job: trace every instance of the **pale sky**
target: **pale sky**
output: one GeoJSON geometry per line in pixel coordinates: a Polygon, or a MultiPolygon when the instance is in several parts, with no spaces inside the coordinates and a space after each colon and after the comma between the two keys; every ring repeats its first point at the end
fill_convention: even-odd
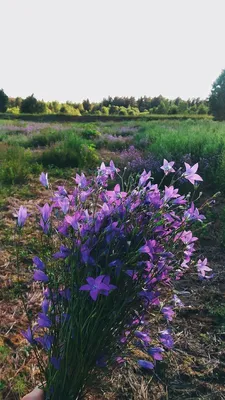
{"type": "Polygon", "coordinates": [[[0,85],[10,97],[25,97],[33,93],[38,99],[66,101],[80,101],[87,97],[92,101],[98,101],[107,96],[156,96],[160,94],[169,98],[181,97],[185,99],[195,97],[206,98],[210,92],[212,83],[225,67],[225,0],[72,0],[0,0],[0,85]]]}

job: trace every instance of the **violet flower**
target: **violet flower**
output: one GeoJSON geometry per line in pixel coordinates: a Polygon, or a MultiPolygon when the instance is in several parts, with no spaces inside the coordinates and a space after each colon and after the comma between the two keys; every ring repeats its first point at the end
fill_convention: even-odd
{"type": "Polygon", "coordinates": [[[21,331],[21,333],[26,340],[31,344],[35,344],[35,340],[34,340],[32,331],[30,327],[27,327],[29,328],[25,331],[21,331]]]}
{"type": "Polygon", "coordinates": [[[99,294],[103,294],[106,296],[108,296],[110,290],[111,290],[108,284],[103,283],[103,281],[105,277],[105,275],[101,275],[96,278],[89,277],[86,279],[88,283],[88,284],[81,286],[80,289],[82,291],[89,291],[90,293],[91,298],[95,301],[96,301],[99,294]]]}
{"type": "Polygon", "coordinates": [[[33,277],[34,280],[37,281],[44,282],[48,282],[49,280],[48,276],[41,270],[36,269],[34,272],[33,277]]]}
{"type": "Polygon", "coordinates": [[[195,182],[202,181],[204,180],[197,174],[196,173],[198,169],[198,163],[196,163],[192,168],[188,163],[184,163],[185,165],[186,170],[183,174],[182,176],[187,179],[187,180],[193,184],[195,184],[195,182]]]}
{"type": "Polygon", "coordinates": [[[143,342],[147,343],[151,342],[151,339],[149,335],[148,334],[148,333],[140,331],[135,331],[135,333],[134,333],[136,337],[142,340],[143,342]]]}
{"type": "Polygon", "coordinates": [[[206,257],[202,262],[202,260],[198,260],[197,267],[198,273],[203,277],[207,276],[206,275],[206,272],[212,271],[212,269],[207,266],[207,263],[208,261],[206,257]]]}
{"type": "Polygon", "coordinates": [[[18,213],[16,214],[17,218],[17,223],[20,228],[22,228],[24,226],[25,222],[28,217],[27,209],[25,207],[21,206],[20,207],[18,213]]]}
{"type": "Polygon", "coordinates": [[[38,319],[37,324],[38,322],[39,327],[46,328],[50,328],[52,324],[50,318],[43,313],[39,313],[38,315],[38,319]]]}
{"type": "Polygon", "coordinates": [[[40,270],[44,271],[45,269],[45,264],[38,258],[40,257],[35,256],[32,260],[36,267],[40,270]]]}
{"type": "Polygon", "coordinates": [[[163,358],[162,354],[164,351],[164,349],[159,347],[153,347],[148,349],[148,354],[152,356],[154,360],[160,361],[164,359],[163,358]]]}
{"type": "Polygon", "coordinates": [[[164,307],[163,307],[161,311],[162,311],[163,314],[168,321],[172,321],[173,317],[174,317],[175,313],[170,306],[166,306],[164,307]]]}
{"type": "Polygon", "coordinates": [[[138,365],[143,368],[146,369],[150,370],[154,369],[154,364],[152,362],[144,360],[138,360],[138,365]]]}
{"type": "Polygon", "coordinates": [[[167,348],[170,349],[174,346],[174,342],[172,336],[171,336],[169,331],[167,330],[163,330],[162,332],[161,330],[160,339],[161,343],[167,348]]]}
{"type": "Polygon", "coordinates": [[[165,159],[164,158],[163,165],[164,166],[159,167],[164,171],[165,175],[169,175],[167,174],[175,172],[174,168],[173,170],[173,165],[176,163],[172,161],[170,162],[169,162],[165,159]]]}
{"type": "Polygon", "coordinates": [[[47,188],[49,187],[48,176],[48,174],[43,172],[42,172],[39,179],[42,185],[47,188]]]}
{"type": "Polygon", "coordinates": [[[41,337],[37,337],[35,340],[39,343],[40,343],[43,348],[48,351],[49,350],[50,350],[53,344],[54,340],[54,336],[52,335],[45,334],[45,335],[41,337]]]}

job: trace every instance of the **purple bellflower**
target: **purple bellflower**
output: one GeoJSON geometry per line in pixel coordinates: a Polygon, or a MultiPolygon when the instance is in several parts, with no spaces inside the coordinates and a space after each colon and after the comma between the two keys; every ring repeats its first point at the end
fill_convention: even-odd
{"type": "Polygon", "coordinates": [[[25,222],[28,217],[27,209],[25,207],[21,206],[20,207],[18,213],[15,214],[17,218],[17,223],[20,228],[22,228],[24,226],[25,222]]]}
{"type": "Polygon", "coordinates": [[[176,162],[170,161],[172,162],[169,162],[165,159],[164,158],[163,165],[164,166],[159,167],[164,171],[165,175],[169,175],[167,174],[175,172],[175,169],[174,171],[173,167],[175,163],[176,162]]]}
{"type": "Polygon", "coordinates": [[[186,170],[183,174],[183,177],[187,179],[187,180],[193,184],[195,184],[195,182],[202,181],[204,180],[197,174],[196,173],[198,169],[198,163],[196,163],[192,168],[188,163],[184,163],[185,165],[186,170]]]}
{"type": "Polygon", "coordinates": [[[42,172],[40,176],[39,180],[44,187],[48,188],[49,186],[48,178],[48,174],[43,172],[42,172]]]}
{"type": "Polygon", "coordinates": [[[143,368],[146,369],[150,370],[154,369],[154,364],[152,362],[144,360],[138,360],[138,365],[143,368]]]}
{"type": "MultiPolygon", "coordinates": [[[[108,296],[110,290],[115,288],[114,285],[109,285],[109,283],[104,283],[104,279],[107,278],[105,275],[101,275],[96,278],[89,277],[86,279],[88,283],[88,284],[81,286],[80,289],[82,291],[89,291],[90,293],[91,298],[95,301],[96,301],[99,294],[104,294],[102,295],[108,296]]],[[[105,282],[109,282],[108,278],[105,282]]]]}

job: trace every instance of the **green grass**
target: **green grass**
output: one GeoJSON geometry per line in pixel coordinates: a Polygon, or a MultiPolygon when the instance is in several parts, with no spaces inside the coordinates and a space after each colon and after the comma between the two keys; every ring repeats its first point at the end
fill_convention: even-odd
{"type": "MultiPolygon", "coordinates": [[[[193,119],[189,118],[185,120],[176,119],[166,120],[164,115],[164,119],[151,121],[141,118],[133,120],[127,119],[120,121],[116,118],[113,122],[108,119],[104,122],[100,120],[88,122],[73,122],[64,125],[65,129],[58,130],[54,129],[54,125],[39,127],[37,132],[33,132],[28,134],[11,132],[7,133],[7,124],[1,124],[0,141],[0,159],[1,163],[0,182],[5,184],[26,183],[31,174],[38,174],[42,168],[49,169],[81,168],[90,169],[100,162],[99,151],[103,148],[115,153],[115,157],[119,157],[120,151],[132,145],[141,150],[146,157],[151,152],[161,164],[164,158],[175,161],[178,168],[186,161],[192,164],[199,161],[200,171],[208,187],[225,192],[225,123],[213,121],[209,119],[193,119]],[[109,137],[114,137],[114,141],[109,137]]],[[[13,120],[14,125],[22,123],[13,120]]],[[[12,124],[12,120],[7,122],[12,124]]]]}

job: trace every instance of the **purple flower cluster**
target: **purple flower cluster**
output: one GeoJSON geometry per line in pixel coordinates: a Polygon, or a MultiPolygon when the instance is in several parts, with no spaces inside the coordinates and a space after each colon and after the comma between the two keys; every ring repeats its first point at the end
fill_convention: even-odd
{"type": "Polygon", "coordinates": [[[145,170],[158,171],[160,170],[161,164],[159,160],[152,154],[148,154],[148,156],[144,156],[143,153],[132,145],[127,150],[123,150],[120,154],[119,165],[121,169],[125,167],[127,168],[127,170],[133,173],[138,173],[142,172],[145,168],[145,170]]]}
{"type": "Polygon", "coordinates": [[[35,122],[30,122],[27,124],[24,122],[17,125],[10,124],[0,125],[0,131],[6,133],[22,133],[26,135],[42,132],[40,131],[47,128],[50,128],[56,131],[64,130],[66,128],[61,124],[39,123],[35,122]]]}
{"type": "MultiPolygon", "coordinates": [[[[167,324],[175,317],[175,308],[183,306],[182,302],[172,291],[175,281],[180,279],[194,263],[193,258],[197,238],[192,234],[191,227],[193,221],[203,221],[204,217],[173,185],[162,188],[152,181],[151,172],[143,171],[139,178],[138,184],[127,192],[117,183],[113,189],[108,187],[110,179],[114,180],[120,172],[111,160],[109,167],[102,163],[94,177],[87,177],[82,173],[74,178],[75,186],[72,192],[59,185],[50,203],[38,208],[41,215],[40,225],[44,233],[52,240],[52,247],[44,248],[45,258],[34,257],[34,280],[39,282],[44,289],[44,297],[36,324],[23,334],[33,346],[42,346],[49,356],[48,368],[54,368],[57,372],[46,374],[47,383],[53,385],[55,392],[60,391],[60,383],[69,381],[68,385],[74,385],[67,379],[77,371],[85,371],[79,381],[80,387],[74,389],[77,394],[99,359],[104,359],[104,363],[111,359],[124,360],[123,356],[127,349],[127,344],[131,339],[146,354],[146,358],[138,361],[140,368],[153,369],[157,361],[162,360],[164,353],[173,347],[173,338],[169,329],[162,330],[157,336],[151,329],[149,322],[149,311],[154,309],[154,313],[158,313],[162,324],[167,324]],[[122,354],[116,354],[119,342],[122,354]],[[54,382],[49,382],[49,376],[56,377],[54,382]],[[87,364],[89,369],[83,367],[87,364]]],[[[191,166],[185,163],[184,178],[192,183],[202,180],[197,173],[198,164],[191,166]]],[[[203,279],[209,278],[206,273],[211,270],[205,261],[198,260],[196,273],[203,279]]],[[[174,162],[164,161],[162,168],[166,175],[175,173],[174,162]]],[[[23,227],[27,215],[23,206],[18,213],[18,226],[23,227]]],[[[47,174],[41,173],[40,182],[48,188],[47,174]]],[[[68,393],[72,390],[70,386],[68,393]]]]}

